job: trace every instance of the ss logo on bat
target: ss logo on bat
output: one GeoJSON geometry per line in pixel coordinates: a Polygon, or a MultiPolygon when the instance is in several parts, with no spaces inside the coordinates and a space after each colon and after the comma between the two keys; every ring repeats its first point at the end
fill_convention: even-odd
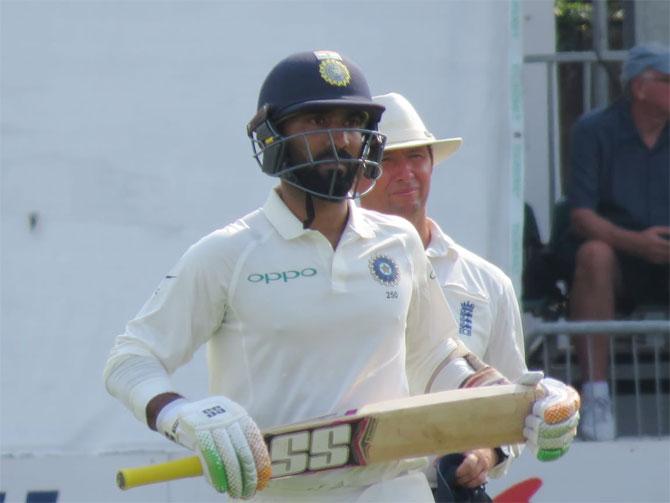
{"type": "Polygon", "coordinates": [[[342,424],[311,430],[302,431],[274,436],[270,442],[270,454],[272,461],[272,471],[273,477],[285,476],[298,474],[308,471],[315,471],[344,466],[349,462],[351,434],[351,424],[342,424]]]}

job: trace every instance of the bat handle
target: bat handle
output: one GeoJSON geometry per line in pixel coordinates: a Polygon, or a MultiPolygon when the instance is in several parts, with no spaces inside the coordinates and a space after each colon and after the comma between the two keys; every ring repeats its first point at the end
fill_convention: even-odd
{"type": "Polygon", "coordinates": [[[123,490],[129,489],[140,486],[184,478],[200,476],[203,472],[199,458],[195,455],[158,464],[127,468],[120,469],[117,473],[116,480],[118,487],[123,490]]]}

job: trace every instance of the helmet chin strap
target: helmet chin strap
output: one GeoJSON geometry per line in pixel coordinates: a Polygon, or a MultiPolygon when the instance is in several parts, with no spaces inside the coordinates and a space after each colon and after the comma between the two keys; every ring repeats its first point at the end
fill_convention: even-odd
{"type": "Polygon", "coordinates": [[[305,205],[306,217],[303,221],[303,229],[308,229],[313,222],[315,217],[315,211],[312,194],[305,192],[305,205]]]}

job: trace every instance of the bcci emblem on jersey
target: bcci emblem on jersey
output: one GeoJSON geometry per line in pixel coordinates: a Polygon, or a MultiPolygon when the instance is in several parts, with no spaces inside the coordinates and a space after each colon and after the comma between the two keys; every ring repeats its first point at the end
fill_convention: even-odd
{"type": "Polygon", "coordinates": [[[383,285],[388,287],[398,285],[399,275],[398,267],[392,259],[384,255],[379,255],[371,258],[369,261],[369,269],[374,279],[383,285]]]}

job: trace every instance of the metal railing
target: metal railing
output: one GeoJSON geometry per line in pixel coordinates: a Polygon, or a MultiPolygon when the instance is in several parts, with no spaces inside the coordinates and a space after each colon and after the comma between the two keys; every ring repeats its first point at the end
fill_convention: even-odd
{"type": "Polygon", "coordinates": [[[617,425],[617,436],[670,436],[670,320],[642,320],[637,321],[567,322],[539,323],[527,332],[534,341],[528,352],[530,369],[540,368],[548,375],[569,383],[579,389],[584,379],[576,357],[575,344],[576,338],[587,336],[591,333],[606,333],[609,337],[609,374],[608,378],[617,425]]]}

